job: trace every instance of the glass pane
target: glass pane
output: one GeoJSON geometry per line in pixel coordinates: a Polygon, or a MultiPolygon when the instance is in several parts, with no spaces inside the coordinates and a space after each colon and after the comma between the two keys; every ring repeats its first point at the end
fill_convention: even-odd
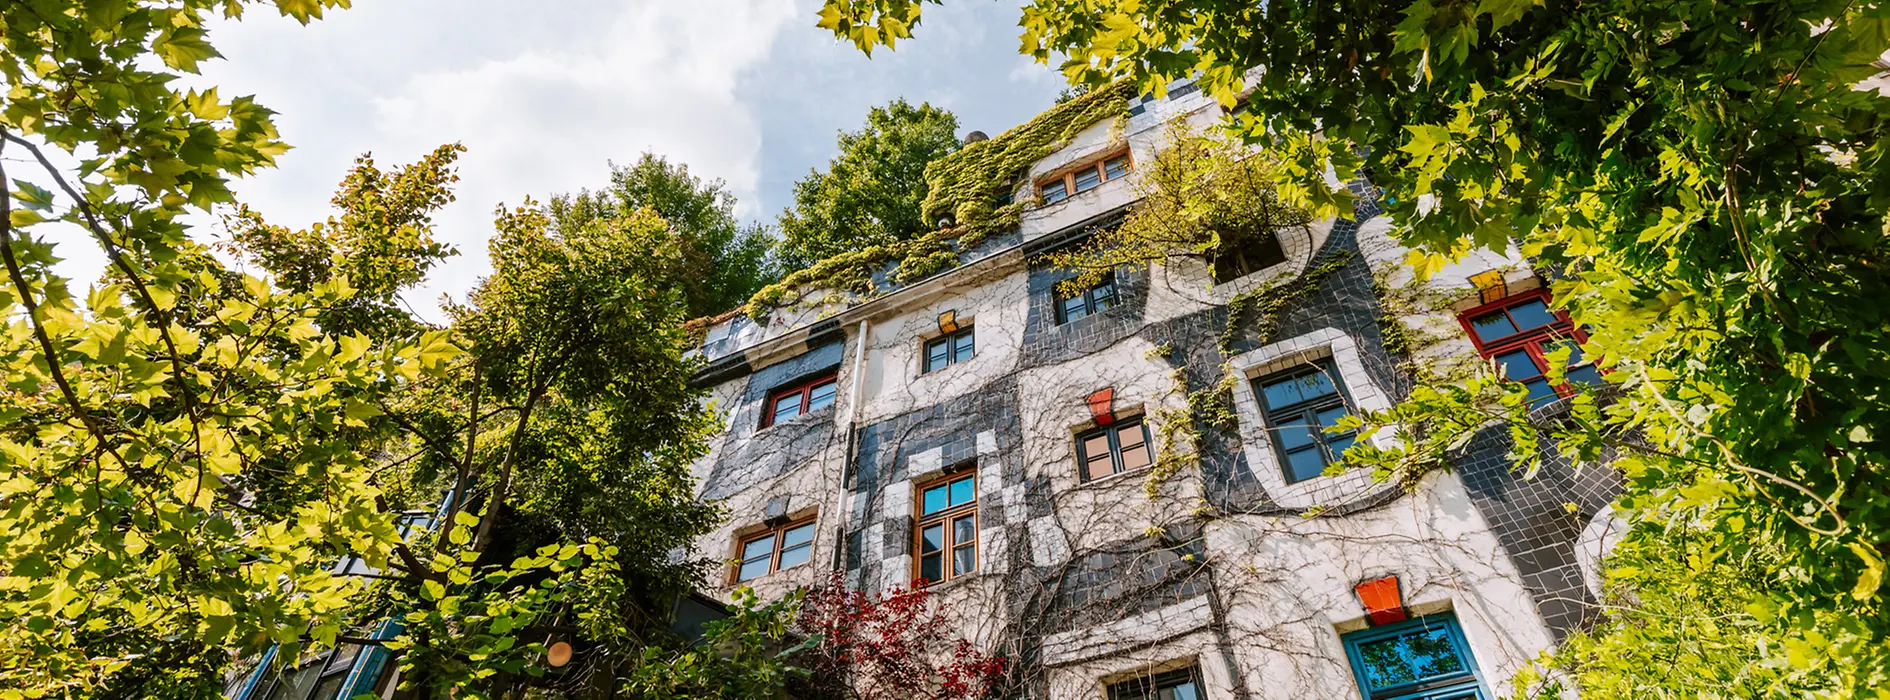
{"type": "Polygon", "coordinates": [[[1510,380],[1521,381],[1541,376],[1541,370],[1531,356],[1524,350],[1518,350],[1499,355],[1495,358],[1505,377],[1510,380]]]}
{"type": "Polygon", "coordinates": [[[1261,392],[1266,408],[1273,409],[1283,408],[1303,401],[1305,397],[1301,394],[1299,381],[1292,379],[1269,381],[1262,384],[1261,392]]]}
{"type": "Polygon", "coordinates": [[[803,544],[798,546],[786,548],[780,554],[778,570],[783,570],[806,563],[810,559],[812,548],[811,544],[803,544]]]}
{"type": "Polygon", "coordinates": [[[1558,396],[1545,378],[1532,380],[1524,383],[1530,393],[1528,399],[1531,405],[1538,405],[1552,401],[1558,396]]]}
{"type": "Polygon", "coordinates": [[[1106,282],[1091,290],[1090,296],[1097,311],[1111,308],[1117,303],[1115,285],[1111,282],[1106,282]]]}
{"type": "Polygon", "coordinates": [[[1129,448],[1142,445],[1145,441],[1143,426],[1139,423],[1117,428],[1118,438],[1118,445],[1125,451],[1129,448]]]}
{"type": "Polygon", "coordinates": [[[1336,460],[1342,457],[1346,449],[1350,447],[1355,441],[1355,435],[1346,435],[1346,436],[1335,438],[1329,441],[1328,444],[1332,457],[1336,460]]]}
{"type": "Polygon", "coordinates": [[[1307,399],[1336,394],[1337,390],[1333,383],[1330,371],[1322,367],[1319,371],[1308,374],[1300,378],[1300,393],[1307,399]]]}
{"type": "Polygon", "coordinates": [[[975,547],[967,546],[954,550],[954,575],[961,575],[973,572],[976,568],[976,552],[975,547]]]}
{"type": "Polygon", "coordinates": [[[341,690],[341,686],[347,675],[345,666],[341,666],[342,671],[325,677],[310,696],[311,700],[336,700],[341,690]]]}
{"type": "Polygon", "coordinates": [[[1578,343],[1572,339],[1565,339],[1544,347],[1544,353],[1566,346],[1569,350],[1568,365],[1580,364],[1583,360],[1583,354],[1578,343]]]}
{"type": "Polygon", "coordinates": [[[929,344],[927,350],[926,371],[933,371],[946,365],[949,358],[946,342],[936,341],[929,344]]]}
{"type": "Polygon", "coordinates": [[[1466,670],[1445,627],[1439,626],[1384,639],[1360,643],[1356,648],[1357,659],[1364,670],[1367,680],[1373,690],[1386,689],[1459,674],[1466,670]]]}
{"type": "Polygon", "coordinates": [[[1508,308],[1510,317],[1519,331],[1534,329],[1554,323],[1557,319],[1542,300],[1537,299],[1524,302],[1508,308]]]}
{"type": "Polygon", "coordinates": [[[1317,418],[1322,429],[1334,426],[1340,418],[1346,416],[1349,412],[1347,408],[1340,406],[1321,410],[1317,412],[1317,418]]]}
{"type": "Polygon", "coordinates": [[[1059,179],[1055,181],[1043,184],[1041,190],[1041,194],[1042,198],[1046,204],[1051,204],[1062,201],[1068,197],[1065,182],[1059,179]]]}
{"type": "Polygon", "coordinates": [[[1104,166],[1105,175],[1106,179],[1111,180],[1118,178],[1126,174],[1129,167],[1129,160],[1128,156],[1124,155],[1106,160],[1104,166]]]}
{"type": "Polygon", "coordinates": [[[1161,700],[1199,700],[1200,696],[1196,685],[1192,681],[1180,684],[1170,688],[1165,688],[1159,691],[1157,697],[1161,700]]]}
{"type": "Polygon", "coordinates": [[[955,341],[954,362],[961,362],[969,359],[973,356],[974,350],[974,338],[972,334],[967,333],[958,337],[955,341]]]}
{"type": "Polygon", "coordinates": [[[974,478],[966,478],[950,483],[950,505],[955,506],[971,502],[974,497],[974,478]]]}
{"type": "Polygon", "coordinates": [[[947,507],[947,494],[945,486],[941,485],[924,490],[922,498],[922,513],[927,514],[939,511],[947,507]]]}
{"type": "Polygon", "coordinates": [[[953,545],[960,545],[967,544],[974,541],[977,535],[977,530],[975,517],[968,516],[955,519],[953,523],[953,545]]]}
{"type": "Polygon", "coordinates": [[[764,558],[772,554],[774,547],[774,539],[773,534],[747,543],[744,546],[741,558],[745,561],[760,557],[764,558]]]}
{"type": "Polygon", "coordinates": [[[922,528],[921,533],[920,550],[922,554],[938,551],[944,547],[944,529],[942,524],[935,524],[922,528]]]}
{"type": "Polygon", "coordinates": [[[1303,423],[1303,417],[1294,415],[1281,417],[1286,422],[1277,428],[1276,432],[1284,449],[1291,450],[1313,444],[1318,440],[1311,428],[1303,423]]]}
{"type": "Polygon", "coordinates": [[[1075,297],[1061,301],[1064,318],[1066,322],[1080,319],[1088,315],[1088,310],[1086,300],[1082,297],[1075,297]]]}
{"type": "Polygon", "coordinates": [[[1087,191],[1094,188],[1101,181],[1098,169],[1092,166],[1077,172],[1074,178],[1075,192],[1079,193],[1087,191]]]}
{"type": "Polygon", "coordinates": [[[280,683],[269,696],[269,700],[302,700],[317,681],[322,664],[318,661],[312,664],[287,673],[280,683]]]}
{"type": "Polygon", "coordinates": [[[1566,376],[1569,382],[1577,384],[1598,385],[1603,383],[1598,371],[1593,365],[1567,369],[1566,376]]]}
{"type": "Polygon", "coordinates": [[[1309,448],[1294,452],[1290,452],[1287,457],[1287,482],[1292,483],[1320,476],[1326,464],[1324,456],[1318,448],[1309,448]]]}
{"type": "Polygon", "coordinates": [[[1087,460],[1093,460],[1110,453],[1107,432],[1099,432],[1085,438],[1082,445],[1082,457],[1087,460]]]}
{"type": "Polygon", "coordinates": [[[769,558],[763,558],[752,561],[744,562],[740,567],[738,581],[749,581],[764,576],[769,573],[771,562],[769,558]]]}
{"type": "Polygon", "coordinates": [[[815,531],[814,523],[809,523],[789,529],[783,533],[781,546],[785,548],[803,544],[811,541],[815,531]]]}
{"type": "Polygon", "coordinates": [[[936,553],[921,557],[920,563],[920,578],[934,582],[943,580],[943,553],[936,553]]]}
{"type": "Polygon", "coordinates": [[[1124,471],[1137,469],[1150,465],[1149,451],[1146,445],[1137,445],[1133,447],[1125,448],[1122,452],[1122,462],[1124,471]]]}
{"type": "Polygon", "coordinates": [[[1479,339],[1488,342],[1512,335],[1518,331],[1503,312],[1500,311],[1471,319],[1471,323],[1479,339]]]}
{"type": "Polygon", "coordinates": [[[778,422],[799,415],[801,404],[802,394],[796,393],[778,398],[775,403],[774,414],[774,421],[778,422]]]}
{"type": "Polygon", "coordinates": [[[1086,479],[1096,479],[1114,474],[1114,461],[1106,451],[1087,461],[1086,466],[1086,479]]]}
{"type": "Polygon", "coordinates": [[[832,403],[837,393],[837,386],[835,382],[830,381],[812,388],[810,397],[808,411],[816,410],[832,403]]]}

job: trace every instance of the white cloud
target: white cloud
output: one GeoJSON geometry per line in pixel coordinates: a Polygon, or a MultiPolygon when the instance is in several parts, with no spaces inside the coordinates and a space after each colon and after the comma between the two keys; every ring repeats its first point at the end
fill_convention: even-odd
{"type": "Polygon", "coordinates": [[[736,90],[741,76],[766,58],[777,35],[800,19],[790,4],[771,0],[702,0],[625,3],[596,0],[520,3],[497,0],[426,0],[360,4],[307,27],[261,14],[213,28],[212,39],[229,59],[207,66],[205,79],[227,95],[252,94],[278,112],[284,139],[296,146],[273,170],[236,184],[239,197],[281,224],[300,226],[327,216],[329,195],[355,155],[371,150],[383,168],[412,161],[441,143],[459,141],[469,149],[461,158],[458,199],[435,218],[437,235],[458,247],[462,254],[410,298],[418,312],[431,316],[439,293],[463,294],[487,269],[484,246],[494,206],[605,183],[608,160],[626,161],[649,149],[689,164],[695,174],[723,178],[740,198],[754,195],[760,169],[761,133],[751,106],[736,90]]]}

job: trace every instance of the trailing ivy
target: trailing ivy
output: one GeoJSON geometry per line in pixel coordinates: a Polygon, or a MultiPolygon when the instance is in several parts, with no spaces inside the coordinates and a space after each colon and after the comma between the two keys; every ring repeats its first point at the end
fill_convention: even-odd
{"type": "Polygon", "coordinates": [[[929,193],[922,207],[928,220],[943,220],[949,224],[914,240],[882,244],[830,257],[763,288],[753,295],[743,311],[759,320],[773,309],[802,300],[801,291],[817,287],[864,296],[874,294],[873,274],[895,261],[900,261],[889,277],[895,284],[909,284],[959,265],[963,253],[1020,224],[1024,208],[1037,201],[1034,197],[997,206],[999,196],[1010,193],[1015,178],[1036,162],[1065,147],[1077,133],[1103,120],[1125,117],[1132,88],[1125,81],[1058,106],[997,137],[973,144],[927,165],[925,173],[929,193]]]}
{"type": "Polygon", "coordinates": [[[1228,353],[1234,341],[1238,339],[1242,320],[1250,314],[1258,314],[1254,328],[1259,343],[1265,345],[1277,330],[1277,314],[1285,305],[1316,292],[1324,279],[1347,265],[1356,255],[1350,250],[1341,250],[1331,255],[1323,262],[1295,278],[1266,286],[1234,297],[1228,304],[1228,322],[1219,340],[1219,348],[1224,356],[1228,353]]]}

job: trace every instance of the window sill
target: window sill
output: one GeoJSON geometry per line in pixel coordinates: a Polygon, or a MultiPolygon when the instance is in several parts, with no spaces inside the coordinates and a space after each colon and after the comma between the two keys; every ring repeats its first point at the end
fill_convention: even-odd
{"type": "Polygon", "coordinates": [[[1123,479],[1128,476],[1142,474],[1151,470],[1154,464],[1146,466],[1084,481],[1079,477],[1078,489],[1087,489],[1093,487],[1101,488],[1115,485],[1113,482],[1123,479]]]}
{"type": "Polygon", "coordinates": [[[809,421],[813,417],[824,416],[835,411],[838,404],[836,403],[798,415],[788,419],[775,422],[767,426],[759,428],[756,432],[757,435],[767,432],[775,428],[809,421]]]}

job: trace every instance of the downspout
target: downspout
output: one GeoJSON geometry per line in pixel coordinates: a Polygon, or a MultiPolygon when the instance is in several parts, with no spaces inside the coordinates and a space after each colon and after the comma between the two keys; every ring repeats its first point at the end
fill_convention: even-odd
{"type": "Polygon", "coordinates": [[[850,372],[852,391],[847,409],[846,432],[846,455],[837,479],[832,509],[837,519],[830,571],[845,572],[845,546],[849,513],[845,503],[847,486],[858,451],[859,420],[862,415],[865,383],[863,373],[869,322],[863,318],[858,325],[852,368],[850,372]]]}

